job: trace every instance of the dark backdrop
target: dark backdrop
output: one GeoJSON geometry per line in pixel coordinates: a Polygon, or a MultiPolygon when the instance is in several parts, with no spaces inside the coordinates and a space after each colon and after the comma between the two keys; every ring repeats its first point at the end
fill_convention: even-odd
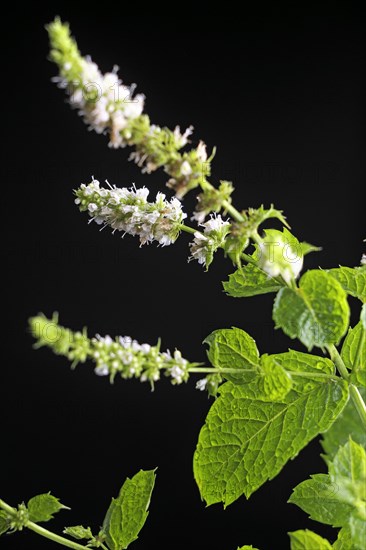
{"type": "MultiPolygon", "coordinates": [[[[364,208],[357,187],[364,185],[365,100],[364,37],[356,16],[296,17],[285,20],[246,19],[237,26],[234,16],[211,23],[175,18],[163,20],[160,16],[118,14],[116,3],[83,11],[58,7],[14,14],[2,23],[10,46],[10,74],[2,86],[7,95],[1,106],[9,125],[4,135],[6,155],[3,161],[3,212],[5,293],[2,373],[1,396],[2,441],[1,496],[12,505],[49,489],[73,510],[59,513],[54,528],[80,523],[98,528],[112,495],[116,495],[123,480],[141,468],[160,467],[148,521],[134,548],[203,548],[232,550],[246,543],[267,550],[288,548],[287,531],[308,527],[331,537],[331,530],[307,520],[305,513],[286,503],[292,487],[310,474],[324,470],[319,441],[314,442],[279,475],[246,501],[243,497],[225,511],[218,505],[205,509],[192,477],[192,456],[199,431],[211,402],[190,383],[173,388],[166,379],[158,383],[154,393],[138,382],[117,380],[114,386],[95,376],[89,363],[70,371],[68,361],[44,349],[35,352],[26,328],[28,317],[42,311],[49,315],[56,309],[63,324],[77,330],[87,324],[90,334],[129,334],[143,342],[154,343],[160,335],[165,349],[177,347],[191,360],[205,360],[202,341],[214,328],[238,326],[253,334],[262,353],[285,351],[292,343],[273,327],[271,317],[272,295],[240,301],[224,296],[220,281],[226,278],[232,266],[218,254],[208,274],[196,263],[187,264],[189,236],[183,235],[173,247],[142,247],[130,236],[123,240],[88,223],[73,204],[72,189],[94,176],[121,186],[142,185],[161,191],[167,178],[162,171],[149,176],[141,174],[136,166],[127,162],[129,150],[109,150],[106,138],[89,131],[66,103],[63,92],[50,82],[57,69],[46,60],[48,45],[44,25],[57,13],[70,22],[83,54],[90,54],[105,72],[117,63],[125,83],[138,82],[138,90],[146,93],[146,109],[155,123],[169,127],[195,125],[194,144],[200,138],[218,151],[213,164],[212,182],[227,178],[235,183],[234,203],[240,208],[273,203],[284,210],[296,236],[324,247],[322,252],[307,258],[306,267],[359,264],[362,250],[364,208]]],[[[54,544],[29,532],[1,538],[2,548],[54,548],[54,544]]],[[[193,196],[186,201],[187,210],[194,206],[193,196]]]]}

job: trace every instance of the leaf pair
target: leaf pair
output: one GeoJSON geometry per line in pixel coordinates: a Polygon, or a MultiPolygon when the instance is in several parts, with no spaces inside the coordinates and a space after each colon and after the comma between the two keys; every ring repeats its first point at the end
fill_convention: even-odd
{"type": "Polygon", "coordinates": [[[218,369],[229,368],[239,371],[223,375],[231,380],[220,387],[220,396],[211,408],[201,431],[194,458],[194,475],[202,496],[208,505],[223,501],[225,508],[243,494],[248,497],[264,483],[277,475],[289,459],[293,459],[306,444],[317,435],[327,430],[344,407],[348,399],[348,386],[346,381],[327,378],[334,373],[333,363],[326,359],[294,351],[260,358],[254,340],[243,331],[236,329],[225,329],[213,333],[206,341],[210,344],[209,358],[218,369]]]}

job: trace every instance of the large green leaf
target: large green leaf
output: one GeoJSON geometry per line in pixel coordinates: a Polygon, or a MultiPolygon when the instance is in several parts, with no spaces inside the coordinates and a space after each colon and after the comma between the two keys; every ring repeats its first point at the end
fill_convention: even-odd
{"type": "Polygon", "coordinates": [[[276,279],[271,277],[255,265],[251,264],[247,264],[233,273],[229,275],[229,280],[223,282],[224,291],[231,297],[248,297],[273,292],[277,292],[283,285],[276,279]]]}
{"type": "Polygon", "coordinates": [[[341,285],[330,275],[323,271],[317,270],[307,271],[300,280],[299,289],[295,290],[288,288],[281,289],[278,293],[274,304],[273,317],[277,328],[281,328],[290,338],[297,338],[310,350],[315,346],[322,347],[326,345],[338,343],[347,330],[349,319],[349,308],[346,294],[341,285]]]}
{"type": "Polygon", "coordinates": [[[228,382],[220,388],[220,396],[211,407],[200,434],[194,458],[194,475],[202,496],[208,505],[222,501],[226,507],[243,494],[248,497],[263,484],[277,475],[289,459],[294,458],[305,445],[318,434],[326,431],[343,408],[348,398],[348,385],[343,380],[312,383],[308,391],[308,381],[301,382],[281,400],[274,402],[264,401],[247,393],[246,384],[238,385],[228,382]]]}
{"type": "Polygon", "coordinates": [[[342,286],[347,293],[361,300],[362,302],[366,302],[366,266],[357,267],[355,268],[345,267],[341,267],[328,270],[328,273],[338,281],[342,286]]]}
{"type": "Polygon", "coordinates": [[[289,533],[291,541],[291,550],[332,550],[332,546],[327,540],[313,532],[309,530],[299,530],[294,532],[289,533]]]}
{"type": "Polygon", "coordinates": [[[148,509],[155,481],[155,470],[145,471],[141,470],[131,479],[127,478],[123,485],[117,498],[112,500],[103,523],[103,530],[106,536],[107,543],[111,550],[123,550],[127,548],[129,544],[138,538],[138,535],[144,524],[148,515],[148,509]]]}
{"type": "MultiPolygon", "coordinates": [[[[323,434],[321,443],[328,457],[333,458],[340,447],[347,442],[350,434],[354,441],[362,445],[366,450],[366,431],[362,424],[358,413],[351,399],[328,431],[323,434]]],[[[364,400],[366,400],[366,388],[358,388],[364,400]]]]}

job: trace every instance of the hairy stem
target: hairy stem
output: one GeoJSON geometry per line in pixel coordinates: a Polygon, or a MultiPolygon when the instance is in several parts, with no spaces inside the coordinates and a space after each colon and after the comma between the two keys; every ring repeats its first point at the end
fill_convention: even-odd
{"type": "Polygon", "coordinates": [[[327,349],[332,360],[336,366],[339,373],[343,379],[348,380],[349,378],[349,374],[345,365],[338,351],[335,346],[332,344],[327,346],[327,349]]]}
{"type": "MultiPolygon", "coordinates": [[[[76,550],[84,549],[84,550],[88,547],[77,543],[67,539],[48,530],[42,527],[35,523],[28,521],[24,526],[40,535],[66,547],[76,550]]],[[[0,499],[0,508],[7,512],[11,516],[16,516],[17,510],[6,503],[0,499]]],[[[105,546],[105,550],[107,550],[105,546]]]]}

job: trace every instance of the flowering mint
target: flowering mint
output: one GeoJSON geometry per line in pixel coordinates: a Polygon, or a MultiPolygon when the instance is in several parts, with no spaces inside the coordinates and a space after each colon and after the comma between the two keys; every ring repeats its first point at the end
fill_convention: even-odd
{"type": "Polygon", "coordinates": [[[173,385],[180,384],[187,381],[189,377],[189,369],[201,365],[197,363],[191,363],[182,356],[180,351],[175,350],[172,354],[169,350],[165,352],[160,352],[160,342],[154,346],[147,344],[141,344],[127,336],[112,338],[108,335],[103,337],[99,335],[89,339],[85,328],[82,332],[74,332],[59,325],[57,313],[50,319],[46,318],[42,313],[29,319],[30,331],[37,340],[35,347],[47,346],[59,355],[63,355],[73,362],[72,367],[76,366],[79,362],[83,363],[87,360],[92,360],[95,364],[95,373],[100,376],[109,376],[112,383],[118,373],[123,379],[138,378],[142,382],[149,381],[152,387],[160,378],[162,372],[170,378],[173,385]]]}
{"type": "Polygon", "coordinates": [[[212,215],[210,219],[201,225],[204,229],[203,233],[197,231],[194,234],[194,239],[192,243],[190,243],[191,255],[190,260],[197,260],[201,264],[205,265],[207,270],[213,260],[213,256],[217,249],[223,246],[226,237],[230,229],[230,222],[222,220],[221,215],[212,215]]]}
{"type": "Polygon", "coordinates": [[[75,191],[76,197],[75,201],[81,211],[87,211],[93,220],[98,224],[111,227],[115,231],[119,231],[135,236],[139,236],[141,245],[157,240],[163,246],[173,244],[179,235],[182,222],[187,216],[182,210],[180,201],[174,197],[169,201],[165,200],[165,195],[159,192],[156,196],[155,202],[147,202],[149,190],[144,187],[139,189],[133,188],[129,189],[112,186],[108,189],[100,187],[99,181],[93,179],[91,183],[87,185],[83,184],[75,191]]]}
{"type": "Polygon", "coordinates": [[[178,125],[173,131],[150,123],[149,115],[143,114],[144,104],[144,94],[133,95],[135,85],[126,86],[117,75],[118,67],[115,66],[112,72],[102,74],[96,64],[88,57],[81,56],[75,41],[71,36],[69,26],[56,18],[47,28],[51,48],[50,57],[58,66],[60,75],[52,79],[62,88],[66,90],[71,106],[76,108],[90,128],[100,134],[109,134],[109,147],[117,148],[134,145],[135,149],[130,156],[144,172],[150,173],[161,166],[170,177],[167,185],[175,191],[177,197],[183,197],[189,190],[197,187],[203,183],[210,186],[206,179],[210,174],[210,163],[213,157],[208,158],[205,145],[201,140],[197,147],[181,154],[179,151],[187,144],[193,129],[192,125],[182,133],[178,125]]]}

